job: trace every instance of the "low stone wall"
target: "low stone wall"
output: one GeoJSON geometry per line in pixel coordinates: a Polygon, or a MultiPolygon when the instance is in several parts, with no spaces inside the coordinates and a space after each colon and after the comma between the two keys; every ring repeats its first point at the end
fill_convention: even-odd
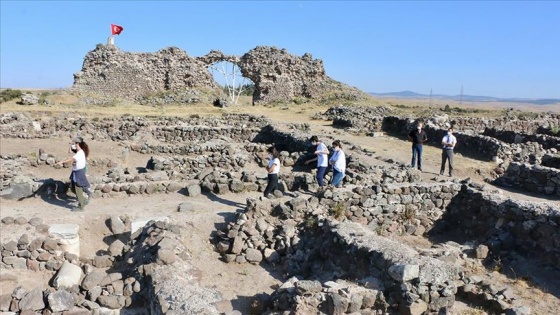
{"type": "Polygon", "coordinates": [[[413,185],[409,183],[382,185],[370,187],[364,186],[358,186],[351,190],[338,189],[325,191],[319,195],[319,203],[343,215],[351,221],[358,222],[381,235],[406,234],[422,235],[431,229],[435,221],[439,220],[443,214],[445,209],[461,188],[461,184],[449,182],[441,183],[417,183],[413,185]]]}
{"type": "Polygon", "coordinates": [[[510,163],[504,175],[496,179],[494,183],[501,186],[520,188],[525,191],[539,194],[560,196],[560,170],[553,168],[536,165],[525,164],[514,162],[510,163]]]}
{"type": "MultiPolygon", "coordinates": [[[[369,281],[376,290],[383,291],[390,304],[399,303],[404,310],[417,303],[436,311],[453,304],[456,289],[454,280],[459,280],[459,269],[440,261],[420,256],[415,251],[403,245],[379,236],[374,232],[354,223],[330,221],[328,211],[319,205],[317,198],[298,197],[283,203],[276,201],[248,199],[246,213],[239,214],[237,220],[230,223],[228,230],[219,233],[221,240],[217,245],[218,251],[224,254],[225,261],[260,263],[263,259],[272,264],[280,264],[285,272],[289,275],[324,281],[339,279],[347,279],[369,281]],[[429,290],[436,287],[449,289],[450,294],[434,296],[437,292],[429,290]],[[405,302],[406,297],[415,297],[405,302]]],[[[368,307],[375,309],[374,303],[370,303],[368,307]]],[[[358,310],[364,306],[361,302],[358,310]]]]}
{"type": "Polygon", "coordinates": [[[541,165],[544,166],[553,168],[558,169],[560,169],[560,155],[555,152],[551,153],[549,153],[544,155],[541,160],[541,165]]]}
{"type": "Polygon", "coordinates": [[[560,223],[560,206],[546,203],[535,203],[512,200],[480,188],[464,185],[459,193],[453,199],[449,205],[442,221],[444,225],[443,229],[460,230],[466,238],[478,239],[482,238],[486,240],[491,251],[497,253],[501,250],[516,250],[525,255],[557,265],[560,263],[560,231],[558,227],[560,223]]]}
{"type": "MultiPolygon", "coordinates": [[[[13,240],[1,245],[0,260],[0,268],[9,269],[28,269],[34,271],[42,271],[46,270],[53,271],[57,271],[65,261],[77,261],[78,257],[72,254],[64,252],[56,239],[48,236],[31,239],[28,234],[22,234],[17,241],[13,240]]],[[[42,219],[34,217],[29,220],[23,217],[11,218],[13,217],[4,217],[2,220],[2,225],[6,226],[15,224],[20,225],[30,225],[30,230],[34,230],[38,233],[44,235],[48,234],[49,226],[43,224],[42,219]]]]}
{"type": "MultiPolygon", "coordinates": [[[[424,119],[426,132],[429,140],[426,145],[441,147],[440,142],[445,135],[449,126],[453,126],[458,142],[455,151],[463,155],[488,161],[496,161],[506,167],[510,161],[527,162],[534,164],[540,164],[540,158],[550,150],[556,150],[559,144],[558,137],[534,134],[541,124],[550,125],[558,125],[560,121],[559,115],[540,115],[533,120],[508,118],[498,119],[491,119],[467,117],[450,119],[446,114],[424,119]],[[515,138],[520,133],[526,137],[523,143],[516,143],[515,138]],[[503,131],[496,130],[503,127],[503,131]]],[[[314,117],[333,119],[333,126],[375,137],[381,131],[406,140],[408,135],[418,121],[408,117],[388,116],[376,112],[375,107],[368,112],[368,108],[360,107],[347,107],[340,106],[331,108],[324,114],[314,117]]]]}
{"type": "MultiPolygon", "coordinates": [[[[530,135],[547,133],[546,130],[560,126],[560,115],[551,113],[536,114],[531,117],[521,117],[507,114],[498,118],[468,117],[456,117],[450,118],[446,113],[442,113],[426,119],[426,121],[437,129],[445,129],[449,126],[453,126],[456,131],[469,133],[482,133],[487,129],[499,130],[530,135]]],[[[398,130],[390,127],[394,122],[390,117],[394,110],[383,106],[374,107],[352,106],[335,106],[330,108],[325,113],[313,115],[314,119],[332,120],[335,127],[347,128],[351,128],[365,132],[370,132],[381,131],[381,129],[389,129],[398,130]],[[383,126],[378,125],[381,117],[383,121],[383,126]]],[[[397,117],[393,116],[393,118],[400,119],[397,117]]]]}
{"type": "Polygon", "coordinates": [[[24,114],[14,113],[7,113],[0,116],[0,135],[7,138],[14,137],[27,139],[61,137],[71,138],[78,134],[87,139],[120,141],[129,140],[138,140],[148,138],[154,138],[159,141],[187,141],[217,138],[221,136],[226,136],[238,142],[250,139],[269,122],[265,117],[242,114],[223,114],[222,119],[210,118],[201,118],[195,115],[188,117],[140,117],[129,115],[113,118],[90,118],[70,114],[58,117],[47,117],[35,119],[24,114]]]}
{"type": "Polygon", "coordinates": [[[460,130],[468,130],[480,133],[488,128],[526,134],[536,134],[541,126],[556,126],[560,125],[560,115],[550,113],[534,114],[533,117],[518,117],[514,115],[505,115],[499,118],[494,118],[492,119],[480,117],[456,117],[448,120],[450,124],[460,130]]]}
{"type": "Polygon", "coordinates": [[[13,155],[0,155],[0,190],[8,186],[14,177],[21,174],[23,168],[31,164],[27,158],[20,155],[13,155]]]}
{"type": "MultiPolygon", "coordinates": [[[[137,221],[123,220],[117,215],[106,219],[112,235],[105,236],[105,241],[110,243],[107,255],[99,255],[90,260],[65,251],[63,241],[47,237],[39,237],[31,240],[26,233],[17,240],[2,244],[0,268],[28,269],[35,272],[48,271],[52,272],[53,277],[46,289],[38,286],[28,292],[19,286],[12,292],[4,292],[0,297],[0,312],[28,313],[83,314],[115,314],[121,309],[130,307],[134,303],[133,311],[141,307],[149,310],[149,314],[222,314],[232,309],[231,302],[223,299],[221,294],[214,289],[200,286],[198,272],[187,262],[189,255],[179,235],[181,228],[163,220],[150,219],[137,221]],[[124,240],[126,235],[132,236],[129,241],[124,240]]],[[[18,224],[32,224],[40,234],[50,229],[37,218],[31,219],[4,217],[1,225],[18,224]]]]}
{"type": "Polygon", "coordinates": [[[484,129],[483,135],[492,137],[504,142],[512,144],[513,143],[521,143],[534,142],[542,145],[543,149],[553,149],[560,150],[560,137],[548,135],[538,134],[527,134],[504,130],[499,130],[491,128],[484,129]]]}

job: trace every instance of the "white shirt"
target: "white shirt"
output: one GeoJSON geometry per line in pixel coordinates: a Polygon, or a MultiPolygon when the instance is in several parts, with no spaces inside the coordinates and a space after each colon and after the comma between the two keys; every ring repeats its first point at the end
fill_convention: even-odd
{"type": "MultiPolygon", "coordinates": [[[[456,137],[452,135],[447,135],[443,137],[442,142],[445,143],[452,143],[453,145],[454,146],[457,142],[456,137]]],[[[454,148],[451,146],[443,145],[443,148],[454,148]]]]}
{"type": "Polygon", "coordinates": [[[342,173],[345,173],[346,164],[345,153],[341,150],[337,151],[334,151],[334,153],[330,160],[332,162],[334,162],[333,168],[342,173]]]}
{"type": "Polygon", "coordinates": [[[74,171],[82,169],[86,167],[86,159],[85,152],[82,150],[80,150],[76,152],[76,153],[73,157],[73,158],[75,161],[75,163],[73,163],[73,169],[74,171]]]}
{"type": "MultiPolygon", "coordinates": [[[[318,167],[327,167],[328,165],[328,161],[327,159],[328,155],[324,153],[320,153],[319,155],[318,153],[317,166],[318,167]]],[[[321,143],[319,143],[317,147],[317,151],[327,151],[328,149],[325,144],[321,143]]]]}
{"type": "Polygon", "coordinates": [[[268,173],[270,174],[278,174],[279,172],[280,166],[280,162],[278,158],[274,158],[269,161],[268,168],[269,170],[274,164],[274,167],[271,172],[268,173]]]}

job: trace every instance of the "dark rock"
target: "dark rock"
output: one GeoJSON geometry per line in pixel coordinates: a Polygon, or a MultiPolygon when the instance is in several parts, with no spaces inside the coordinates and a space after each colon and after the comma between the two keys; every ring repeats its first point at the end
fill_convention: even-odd
{"type": "Polygon", "coordinates": [[[68,310],[73,307],[76,301],[75,296],[70,293],[64,290],[59,290],[49,294],[48,297],[48,302],[50,309],[54,312],[60,312],[68,310]]]}

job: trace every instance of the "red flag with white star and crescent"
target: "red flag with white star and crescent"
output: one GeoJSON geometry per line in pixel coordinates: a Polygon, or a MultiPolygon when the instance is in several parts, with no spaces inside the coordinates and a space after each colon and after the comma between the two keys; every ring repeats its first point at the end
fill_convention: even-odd
{"type": "Polygon", "coordinates": [[[119,34],[123,31],[123,27],[115,24],[111,24],[111,31],[112,35],[121,35],[119,34]]]}

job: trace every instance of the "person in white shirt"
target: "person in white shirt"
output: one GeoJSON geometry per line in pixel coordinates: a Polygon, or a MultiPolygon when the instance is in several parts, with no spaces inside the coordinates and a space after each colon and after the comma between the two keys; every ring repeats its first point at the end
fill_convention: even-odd
{"type": "Polygon", "coordinates": [[[90,183],[87,179],[85,169],[86,171],[86,159],[89,154],[89,148],[85,141],[80,137],[75,137],[71,146],[71,150],[76,153],[71,157],[63,161],[56,163],[59,165],[66,163],[72,162],[72,172],[70,177],[71,183],[71,188],[75,193],[78,199],[79,205],[78,207],[73,207],[72,211],[83,211],[85,206],[89,203],[89,193],[87,200],[84,196],[84,192],[89,192],[90,183]]]}
{"type": "Polygon", "coordinates": [[[279,154],[275,147],[271,146],[267,151],[269,155],[269,162],[266,168],[268,175],[268,182],[266,187],[264,191],[264,197],[268,198],[272,198],[272,193],[277,189],[278,185],[278,177],[280,166],[279,154]]]}
{"type": "Polygon", "coordinates": [[[441,143],[443,147],[442,150],[442,161],[440,171],[440,175],[443,175],[445,171],[445,166],[448,159],[449,162],[449,176],[452,177],[454,168],[453,167],[453,151],[457,141],[455,136],[453,136],[453,128],[449,128],[446,136],[444,136],[441,143]]]}
{"type": "Polygon", "coordinates": [[[332,156],[329,161],[329,164],[333,166],[333,177],[331,181],[331,185],[335,187],[340,187],[342,179],[345,177],[346,161],[345,154],[341,146],[340,141],[335,140],[332,145],[334,152],[332,156]]]}
{"type": "Polygon", "coordinates": [[[316,149],[314,153],[317,156],[305,162],[306,165],[313,161],[317,161],[317,173],[316,178],[318,183],[320,187],[325,187],[324,179],[328,165],[328,157],[329,151],[326,145],[319,141],[318,136],[312,136],[310,140],[313,146],[316,146],[316,149]]]}

